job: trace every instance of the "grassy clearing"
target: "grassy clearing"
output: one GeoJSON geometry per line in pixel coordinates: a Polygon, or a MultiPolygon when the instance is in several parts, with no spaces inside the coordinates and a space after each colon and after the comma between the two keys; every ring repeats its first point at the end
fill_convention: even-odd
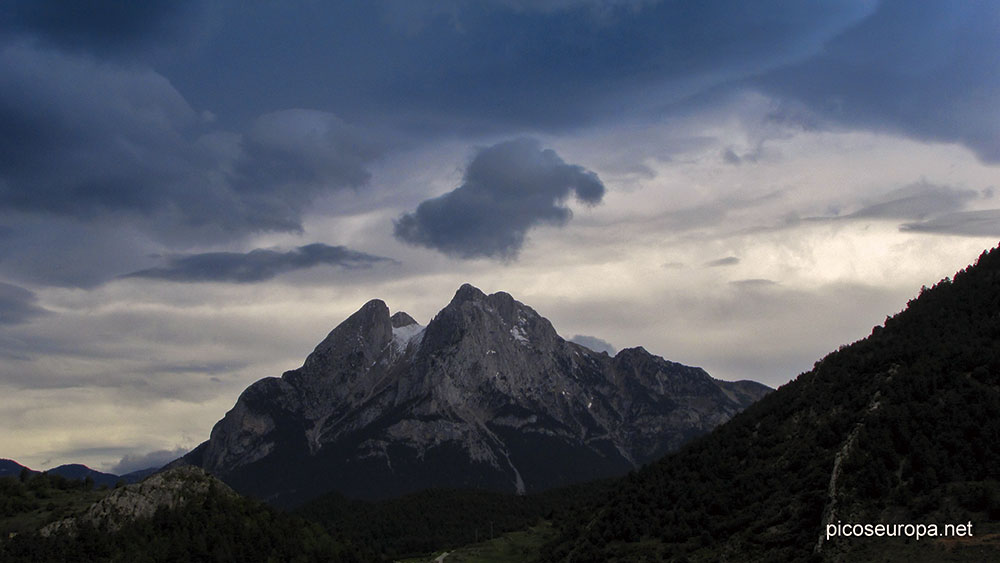
{"type": "MultiPolygon", "coordinates": [[[[556,536],[557,532],[549,522],[544,522],[529,529],[508,533],[494,539],[461,547],[452,551],[444,558],[443,563],[521,563],[534,559],[538,554],[542,546],[556,536]]],[[[436,553],[426,556],[403,560],[403,563],[434,563],[442,554],[436,553]]]]}
{"type": "Polygon", "coordinates": [[[78,514],[108,494],[110,489],[91,489],[65,480],[43,476],[33,476],[27,485],[11,477],[6,477],[0,488],[0,528],[0,539],[6,538],[13,534],[36,530],[51,522],[78,514]]]}

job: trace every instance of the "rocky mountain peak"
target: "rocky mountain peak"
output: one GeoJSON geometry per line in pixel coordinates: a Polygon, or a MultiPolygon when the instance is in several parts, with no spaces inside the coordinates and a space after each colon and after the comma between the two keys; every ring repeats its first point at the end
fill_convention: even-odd
{"type": "Polygon", "coordinates": [[[392,341],[392,331],[393,327],[388,307],[383,300],[374,299],[368,302],[334,329],[328,335],[307,358],[303,368],[307,371],[328,371],[331,358],[355,355],[362,361],[371,361],[377,358],[388,343],[392,341]]]}
{"type": "Polygon", "coordinates": [[[390,320],[392,328],[401,328],[416,324],[418,324],[416,320],[406,313],[402,311],[398,311],[390,317],[390,320]]]}
{"type": "Polygon", "coordinates": [[[372,300],[330,332],[299,369],[254,383],[213,430],[209,442],[188,460],[216,472],[239,490],[267,497],[301,500],[335,487],[350,496],[381,497],[397,495],[429,487],[475,487],[524,492],[622,473],[677,447],[691,436],[710,430],[768,391],[763,385],[749,386],[739,394],[701,370],[666,361],[640,348],[626,350],[614,358],[565,341],[548,320],[504,291],[488,295],[466,283],[425,328],[403,311],[391,315],[384,301],[372,300]]]}
{"type": "Polygon", "coordinates": [[[477,301],[486,299],[486,294],[474,286],[468,283],[463,283],[456,292],[449,306],[469,301],[477,301]]]}

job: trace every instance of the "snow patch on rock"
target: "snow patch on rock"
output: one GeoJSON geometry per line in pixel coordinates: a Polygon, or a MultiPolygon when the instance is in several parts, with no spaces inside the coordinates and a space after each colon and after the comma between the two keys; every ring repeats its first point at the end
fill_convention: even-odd
{"type": "Polygon", "coordinates": [[[419,345],[423,337],[425,327],[417,323],[414,323],[409,325],[392,329],[392,343],[395,349],[401,352],[406,350],[410,343],[415,343],[419,345]]]}

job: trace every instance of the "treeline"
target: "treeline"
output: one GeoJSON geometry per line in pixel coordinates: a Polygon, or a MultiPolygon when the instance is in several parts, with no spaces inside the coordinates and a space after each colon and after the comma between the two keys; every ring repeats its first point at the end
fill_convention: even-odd
{"type": "Polygon", "coordinates": [[[8,476],[0,477],[0,517],[10,517],[22,513],[40,509],[55,495],[61,492],[76,491],[91,491],[94,487],[94,482],[90,480],[72,480],[58,475],[36,472],[24,468],[18,477],[8,476]]]}
{"type": "Polygon", "coordinates": [[[596,507],[606,499],[612,480],[583,484],[526,496],[474,490],[429,490],[397,499],[375,502],[351,500],[335,494],[324,496],[291,514],[216,487],[181,508],[158,510],[152,518],[136,520],[115,531],[83,521],[72,532],[43,536],[39,530],[53,521],[80,514],[110,491],[94,488],[93,481],[68,479],[57,475],[25,471],[18,477],[0,478],[0,505],[5,526],[0,542],[0,560],[7,562],[66,561],[125,562],[196,561],[387,561],[449,549],[529,527],[543,520],[562,520],[584,506],[596,507]]]}
{"type": "MultiPolygon", "coordinates": [[[[115,532],[87,523],[81,523],[73,533],[61,533],[45,537],[37,529],[0,540],[0,560],[11,563],[52,561],[75,562],[130,562],[149,563],[173,561],[207,561],[357,562],[378,560],[378,556],[355,546],[345,538],[335,538],[318,525],[274,509],[256,501],[233,495],[213,487],[205,496],[176,509],[160,508],[152,518],[135,520],[115,532]]],[[[20,498],[16,479],[6,479],[3,484],[4,498],[8,499],[7,491],[15,491],[11,498],[20,498]]],[[[64,480],[66,485],[83,491],[87,485],[82,481],[64,480]]],[[[13,510],[27,510],[29,505],[22,504],[13,510]]],[[[29,487],[35,482],[33,476],[26,482],[29,487]]]]}
{"type": "Polygon", "coordinates": [[[613,480],[582,484],[528,496],[470,490],[428,490],[401,498],[377,502],[350,500],[333,493],[289,513],[215,487],[181,508],[158,510],[152,518],[136,520],[117,530],[82,522],[72,532],[43,536],[39,529],[60,518],[78,515],[108,492],[95,490],[92,482],[33,472],[0,479],[0,502],[8,521],[19,521],[15,536],[0,538],[0,561],[21,562],[51,561],[138,562],[193,561],[302,561],[372,562],[389,561],[457,547],[533,526],[543,520],[565,520],[585,506],[591,510],[606,501],[613,480]],[[61,508],[46,512],[46,502],[58,496],[61,508]]]}

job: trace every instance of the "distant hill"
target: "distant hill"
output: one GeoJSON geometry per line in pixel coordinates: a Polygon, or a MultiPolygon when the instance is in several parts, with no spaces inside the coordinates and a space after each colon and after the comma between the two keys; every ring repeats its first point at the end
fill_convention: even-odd
{"type": "Polygon", "coordinates": [[[121,478],[119,476],[94,470],[82,464],[65,464],[46,471],[48,473],[59,475],[68,479],[84,480],[88,478],[92,479],[96,486],[104,486],[113,487],[121,478]]]}
{"type": "MultiPolygon", "coordinates": [[[[149,468],[122,475],[116,475],[95,470],[81,464],[65,464],[45,471],[45,473],[56,475],[73,480],[84,480],[90,477],[96,487],[104,486],[113,487],[120,481],[126,484],[136,483],[155,473],[160,468],[149,468]]],[[[7,476],[19,476],[23,469],[36,472],[12,460],[6,459],[0,459],[0,477],[7,476]]]]}
{"type": "Polygon", "coordinates": [[[814,368],[766,397],[707,436],[624,479],[610,501],[579,510],[577,519],[563,525],[562,538],[547,549],[544,559],[550,561],[813,561],[1000,561],[1000,383],[1000,250],[991,250],[974,265],[927,289],[867,338],[825,356],[814,368]],[[908,537],[852,538],[826,534],[836,524],[964,524],[970,521],[979,533],[975,538],[908,537]]]}
{"type": "Polygon", "coordinates": [[[0,477],[7,476],[19,476],[22,470],[27,469],[26,467],[12,460],[6,459],[0,459],[0,477]]]}

